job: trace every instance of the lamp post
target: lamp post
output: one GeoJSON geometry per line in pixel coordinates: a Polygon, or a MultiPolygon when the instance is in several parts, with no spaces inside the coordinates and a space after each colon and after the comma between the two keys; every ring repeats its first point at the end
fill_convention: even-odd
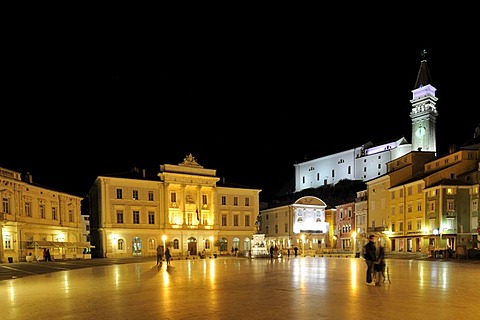
{"type": "Polygon", "coordinates": [[[166,237],[167,239],[166,235],[163,235],[162,237],[164,250],[166,250],[166,237]]]}
{"type": "Polygon", "coordinates": [[[353,251],[352,253],[354,258],[356,258],[356,237],[357,233],[355,231],[351,233],[352,237],[352,244],[353,242],[352,251],[353,251]]]}
{"type": "Polygon", "coordinates": [[[214,237],[212,236],[211,235],[209,239],[210,241],[210,258],[213,258],[213,253],[214,243],[213,245],[214,237]]]}
{"type": "Polygon", "coordinates": [[[303,234],[301,235],[302,243],[302,256],[305,257],[305,235],[303,234]]]}

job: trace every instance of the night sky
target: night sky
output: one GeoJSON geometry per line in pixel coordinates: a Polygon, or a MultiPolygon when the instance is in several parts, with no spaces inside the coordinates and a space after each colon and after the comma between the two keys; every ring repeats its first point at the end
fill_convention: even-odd
{"type": "Polygon", "coordinates": [[[98,175],[128,171],[133,167],[158,169],[160,164],[179,164],[190,152],[204,168],[217,169],[217,175],[233,183],[259,188],[268,193],[281,187],[292,177],[295,163],[350,149],[370,141],[376,144],[404,137],[411,142],[410,100],[421,61],[420,53],[424,48],[433,84],[437,89],[437,153],[446,154],[451,144],[461,145],[473,137],[474,129],[480,122],[478,95],[480,69],[477,28],[456,25],[457,29],[445,34],[434,25],[422,25],[421,29],[395,33],[380,27],[357,27],[344,32],[314,24],[300,25],[251,24],[247,27],[225,23],[216,27],[193,26],[183,29],[147,29],[105,27],[94,31],[77,28],[66,31],[59,27],[32,28],[21,37],[13,37],[6,48],[7,58],[2,59],[3,99],[1,116],[2,132],[2,149],[0,167],[31,173],[35,183],[84,197],[98,175]]]}

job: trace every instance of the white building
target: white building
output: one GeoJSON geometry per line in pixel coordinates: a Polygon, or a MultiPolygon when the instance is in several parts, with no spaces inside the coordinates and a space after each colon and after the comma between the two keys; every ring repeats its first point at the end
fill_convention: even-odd
{"type": "Polygon", "coordinates": [[[377,178],[387,173],[387,163],[399,158],[412,151],[425,151],[436,152],[436,120],[437,116],[436,103],[439,98],[435,97],[436,88],[431,85],[431,79],[425,55],[423,51],[420,67],[414,89],[412,91],[413,97],[410,101],[412,108],[410,115],[412,123],[412,144],[408,143],[404,137],[378,145],[374,145],[370,142],[358,147],[301,163],[295,164],[295,193],[310,188],[317,188],[325,185],[334,184],[343,179],[367,181],[377,178]]]}

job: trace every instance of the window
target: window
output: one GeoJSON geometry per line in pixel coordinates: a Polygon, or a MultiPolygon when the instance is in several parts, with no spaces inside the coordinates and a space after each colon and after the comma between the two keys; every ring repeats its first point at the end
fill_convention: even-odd
{"type": "Polygon", "coordinates": [[[226,204],[226,198],[227,197],[223,196],[221,198],[221,203],[224,207],[226,204]]]}
{"type": "Polygon", "coordinates": [[[223,214],[222,217],[222,221],[221,219],[222,226],[227,226],[227,215],[223,214]]]}
{"type": "Polygon", "coordinates": [[[152,191],[148,191],[148,201],[154,201],[154,192],[152,191]]]}
{"type": "Polygon", "coordinates": [[[140,212],[135,210],[134,212],[133,210],[133,223],[135,224],[139,224],[140,222],[140,212]]]}
{"type": "Polygon", "coordinates": [[[149,211],[148,214],[148,224],[153,224],[151,225],[155,224],[155,215],[153,211],[149,211]]]}
{"type": "Polygon", "coordinates": [[[4,249],[12,249],[11,240],[11,236],[9,235],[5,235],[4,238],[4,249]]]}
{"type": "Polygon", "coordinates": [[[119,199],[123,199],[123,190],[121,189],[116,189],[116,198],[119,199]]]}
{"type": "Polygon", "coordinates": [[[410,185],[407,189],[407,192],[408,196],[411,196],[413,191],[411,186],[410,185]]]}
{"type": "Polygon", "coordinates": [[[179,241],[178,239],[174,239],[173,244],[173,248],[178,250],[179,248],[179,241]]]}
{"type": "Polygon", "coordinates": [[[151,238],[150,240],[149,238],[148,244],[148,248],[151,250],[155,250],[156,248],[156,243],[155,239],[151,238]]]}
{"type": "Polygon", "coordinates": [[[120,250],[124,250],[125,246],[124,240],[123,239],[119,239],[117,242],[117,249],[120,250]]]}
{"type": "Polygon", "coordinates": [[[250,215],[245,215],[245,225],[246,227],[250,226],[250,215]]]}
{"type": "Polygon", "coordinates": [[[422,212],[422,201],[417,201],[417,210],[418,212],[422,212]]]}
{"type": "Polygon", "coordinates": [[[248,197],[246,197],[245,200],[245,206],[248,207],[250,202],[248,197]]]}
{"type": "Polygon", "coordinates": [[[234,197],[234,203],[233,204],[234,206],[238,206],[238,197],[234,197]]]}
{"type": "Polygon", "coordinates": [[[25,202],[24,208],[25,216],[28,217],[32,217],[31,206],[31,202],[25,202]]]}
{"type": "Polygon", "coordinates": [[[58,218],[57,211],[57,207],[53,207],[51,208],[52,212],[52,218],[53,220],[57,220],[58,218]]]}
{"type": "Polygon", "coordinates": [[[132,199],[135,200],[139,200],[139,195],[138,190],[133,190],[132,193],[132,199]]]}
{"type": "Polygon", "coordinates": [[[453,230],[455,229],[454,225],[455,227],[455,219],[453,218],[447,218],[447,229],[453,230]]]}
{"type": "Polygon", "coordinates": [[[234,226],[238,226],[239,224],[239,216],[237,215],[235,215],[233,216],[234,220],[234,226]]]}
{"type": "Polygon", "coordinates": [[[278,224],[275,224],[275,233],[278,234],[278,224]]]}
{"type": "Polygon", "coordinates": [[[73,222],[74,220],[73,209],[71,208],[69,208],[68,213],[69,218],[69,222],[73,222]]]}
{"type": "Polygon", "coordinates": [[[431,212],[435,211],[435,201],[429,201],[428,206],[428,211],[431,212]]]}
{"type": "Polygon", "coordinates": [[[416,229],[417,231],[421,231],[422,227],[422,220],[420,219],[418,219],[416,225],[416,229]]]}
{"type": "Polygon", "coordinates": [[[394,232],[395,232],[395,223],[392,223],[391,226],[391,231],[394,232]]]}
{"type": "Polygon", "coordinates": [[[123,224],[124,222],[124,214],[122,210],[117,210],[116,214],[117,218],[117,223],[119,224],[123,224]]]}
{"type": "Polygon", "coordinates": [[[284,232],[287,233],[288,233],[288,223],[285,223],[284,228],[284,232]]]}
{"type": "Polygon", "coordinates": [[[408,221],[407,222],[407,229],[408,231],[412,231],[412,221],[410,220],[408,221]]]}
{"type": "Polygon", "coordinates": [[[40,218],[44,219],[46,218],[45,205],[39,205],[39,210],[40,218]]]}
{"type": "Polygon", "coordinates": [[[407,206],[407,211],[408,213],[412,213],[413,212],[413,208],[411,203],[408,203],[407,206]]]}
{"type": "Polygon", "coordinates": [[[202,203],[205,207],[207,204],[207,195],[203,194],[205,195],[202,195],[202,203]]]}
{"type": "Polygon", "coordinates": [[[447,210],[452,211],[456,210],[455,209],[455,203],[454,199],[447,199],[447,210]]]}
{"type": "Polygon", "coordinates": [[[401,232],[405,231],[403,229],[403,222],[400,222],[399,225],[399,231],[401,232]]]}
{"type": "Polygon", "coordinates": [[[171,200],[172,203],[176,203],[176,192],[171,192],[170,196],[171,200]]]}
{"type": "Polygon", "coordinates": [[[8,214],[10,213],[10,206],[9,199],[7,198],[3,198],[3,213],[8,214]]]}

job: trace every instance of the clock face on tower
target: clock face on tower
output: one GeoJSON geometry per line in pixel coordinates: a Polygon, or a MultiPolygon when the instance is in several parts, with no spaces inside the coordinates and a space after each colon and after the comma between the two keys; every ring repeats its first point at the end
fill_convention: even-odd
{"type": "Polygon", "coordinates": [[[424,133],[425,135],[426,129],[422,126],[420,126],[416,131],[415,133],[417,137],[423,137],[424,133]]]}

